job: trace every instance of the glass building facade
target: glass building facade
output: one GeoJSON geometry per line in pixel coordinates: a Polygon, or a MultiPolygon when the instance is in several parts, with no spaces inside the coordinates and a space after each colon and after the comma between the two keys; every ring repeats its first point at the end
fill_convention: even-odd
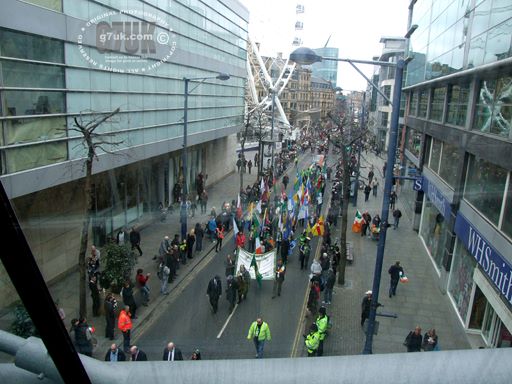
{"type": "Polygon", "coordinates": [[[410,39],[409,55],[414,57],[407,67],[405,92],[407,99],[405,137],[413,139],[414,146],[405,147],[406,161],[416,163],[439,193],[434,205],[426,191],[415,199],[422,201],[421,220],[420,234],[439,272],[441,288],[447,291],[462,322],[470,334],[482,336],[474,345],[502,346],[502,335],[512,328],[512,303],[506,292],[502,292],[495,275],[479,257],[478,248],[473,246],[474,234],[478,233],[480,244],[489,244],[499,260],[500,268],[508,268],[512,263],[512,238],[510,218],[512,159],[512,103],[510,95],[512,87],[512,2],[497,0],[419,0],[414,5],[412,23],[419,26],[410,39]],[[439,207],[446,208],[443,215],[436,213],[439,207]]]}
{"type": "MultiPolygon", "coordinates": [[[[317,63],[312,64],[311,68],[312,70],[312,76],[321,78],[328,81],[332,83],[333,88],[336,87],[337,81],[338,62],[331,60],[324,60],[324,61],[317,63]]],[[[338,48],[324,47],[322,48],[317,48],[312,50],[317,54],[322,57],[336,59],[339,57],[339,52],[338,48]]]]}
{"type": "MultiPolygon", "coordinates": [[[[248,10],[236,0],[146,1],[35,0],[26,2],[7,0],[1,5],[10,12],[0,12],[0,172],[4,186],[23,223],[44,277],[50,281],[75,266],[79,243],[80,224],[67,218],[81,215],[85,208],[76,194],[83,195],[85,169],[84,164],[88,149],[77,126],[84,126],[119,108],[117,113],[100,124],[93,132],[101,137],[102,145],[97,146],[92,178],[93,199],[92,242],[102,247],[120,228],[143,222],[152,216],[159,203],[168,204],[176,200],[172,191],[175,184],[185,179],[191,191],[199,171],[209,175],[208,183],[213,183],[229,172],[236,147],[236,135],[243,121],[248,10]],[[189,78],[187,175],[183,175],[182,157],[185,77],[189,78]],[[221,72],[231,77],[224,82],[216,78],[221,72]]],[[[8,300],[8,292],[0,301],[8,300]]]]}

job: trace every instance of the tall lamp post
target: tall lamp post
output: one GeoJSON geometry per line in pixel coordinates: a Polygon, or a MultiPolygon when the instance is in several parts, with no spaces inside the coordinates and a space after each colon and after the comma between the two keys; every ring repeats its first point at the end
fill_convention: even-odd
{"type": "MultiPolygon", "coordinates": [[[[326,58],[319,56],[311,49],[305,47],[301,47],[290,53],[290,60],[299,64],[308,65],[325,60],[348,62],[361,76],[363,76],[372,87],[392,105],[392,109],[390,133],[390,138],[388,148],[388,165],[386,168],[381,218],[382,222],[377,251],[372,290],[372,298],[365,343],[363,354],[372,354],[373,335],[375,327],[376,310],[379,296],[380,280],[382,269],[385,246],[387,228],[389,212],[389,196],[391,192],[393,176],[393,166],[395,162],[395,155],[397,144],[397,137],[399,122],[399,114],[403,72],[406,65],[412,58],[400,59],[395,63],[379,61],[356,60],[336,58],[326,58]],[[395,78],[393,96],[392,102],[386,95],[385,96],[375,84],[354,65],[354,63],[366,64],[391,67],[395,67],[395,78]]],[[[414,24],[406,34],[407,39],[413,33],[417,26],[414,24]]]]}
{"type": "Polygon", "coordinates": [[[184,118],[182,160],[182,165],[183,183],[181,199],[180,215],[181,231],[182,240],[186,238],[187,228],[187,211],[186,204],[188,191],[187,184],[187,140],[188,118],[188,95],[192,92],[205,81],[211,79],[226,80],[230,79],[230,75],[225,73],[220,73],[215,76],[205,77],[183,78],[184,84],[184,118]],[[193,89],[189,91],[189,85],[190,81],[200,81],[193,89]]]}

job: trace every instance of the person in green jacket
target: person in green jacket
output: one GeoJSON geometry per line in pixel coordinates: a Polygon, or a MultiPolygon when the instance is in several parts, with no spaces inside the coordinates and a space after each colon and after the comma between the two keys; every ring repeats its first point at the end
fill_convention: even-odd
{"type": "Polygon", "coordinates": [[[269,327],[267,323],[263,321],[261,317],[260,317],[250,325],[248,334],[247,339],[250,340],[252,339],[255,345],[257,354],[256,353],[256,358],[263,358],[263,352],[265,341],[271,341],[271,336],[269,327]]]}
{"type": "Polygon", "coordinates": [[[322,306],[319,310],[319,315],[316,320],[315,323],[317,327],[319,336],[319,344],[317,352],[317,356],[322,356],[323,354],[323,343],[326,336],[329,323],[329,318],[326,314],[326,308],[322,306]]]}
{"type": "Polygon", "coordinates": [[[317,325],[313,323],[310,327],[310,331],[308,335],[305,336],[305,345],[307,349],[308,355],[308,357],[313,357],[317,355],[318,347],[319,349],[320,339],[319,341],[320,334],[319,334],[317,325]]]}

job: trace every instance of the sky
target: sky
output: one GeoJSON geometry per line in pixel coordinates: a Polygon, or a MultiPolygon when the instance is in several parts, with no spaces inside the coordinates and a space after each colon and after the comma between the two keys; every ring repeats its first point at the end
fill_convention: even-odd
{"type": "MultiPolygon", "coordinates": [[[[315,48],[323,47],[329,38],[328,46],[338,48],[340,58],[370,60],[381,53],[383,45],[379,41],[382,36],[404,36],[407,30],[408,7],[410,0],[240,0],[250,11],[249,35],[253,40],[260,43],[260,53],[265,56],[276,56],[278,52],[283,52],[283,57],[287,57],[294,48],[292,44],[294,36],[301,37],[304,47],[315,48]],[[303,21],[304,27],[302,31],[295,32],[295,21],[303,21]],[[296,14],[296,4],[304,5],[304,12],[301,16],[296,14]]],[[[338,62],[338,85],[345,90],[366,90],[366,80],[347,63],[338,62]]],[[[367,76],[371,76],[374,70],[374,66],[359,64],[358,66],[367,76]]]]}

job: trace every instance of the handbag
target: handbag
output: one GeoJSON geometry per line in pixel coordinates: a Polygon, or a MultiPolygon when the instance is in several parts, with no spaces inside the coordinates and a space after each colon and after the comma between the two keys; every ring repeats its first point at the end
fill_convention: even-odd
{"type": "Polygon", "coordinates": [[[408,283],[409,280],[408,280],[407,276],[404,275],[400,277],[400,282],[404,283],[408,283]]]}
{"type": "Polygon", "coordinates": [[[409,345],[409,343],[411,335],[412,332],[410,332],[406,337],[403,343],[404,346],[408,347],[409,345]]]}

